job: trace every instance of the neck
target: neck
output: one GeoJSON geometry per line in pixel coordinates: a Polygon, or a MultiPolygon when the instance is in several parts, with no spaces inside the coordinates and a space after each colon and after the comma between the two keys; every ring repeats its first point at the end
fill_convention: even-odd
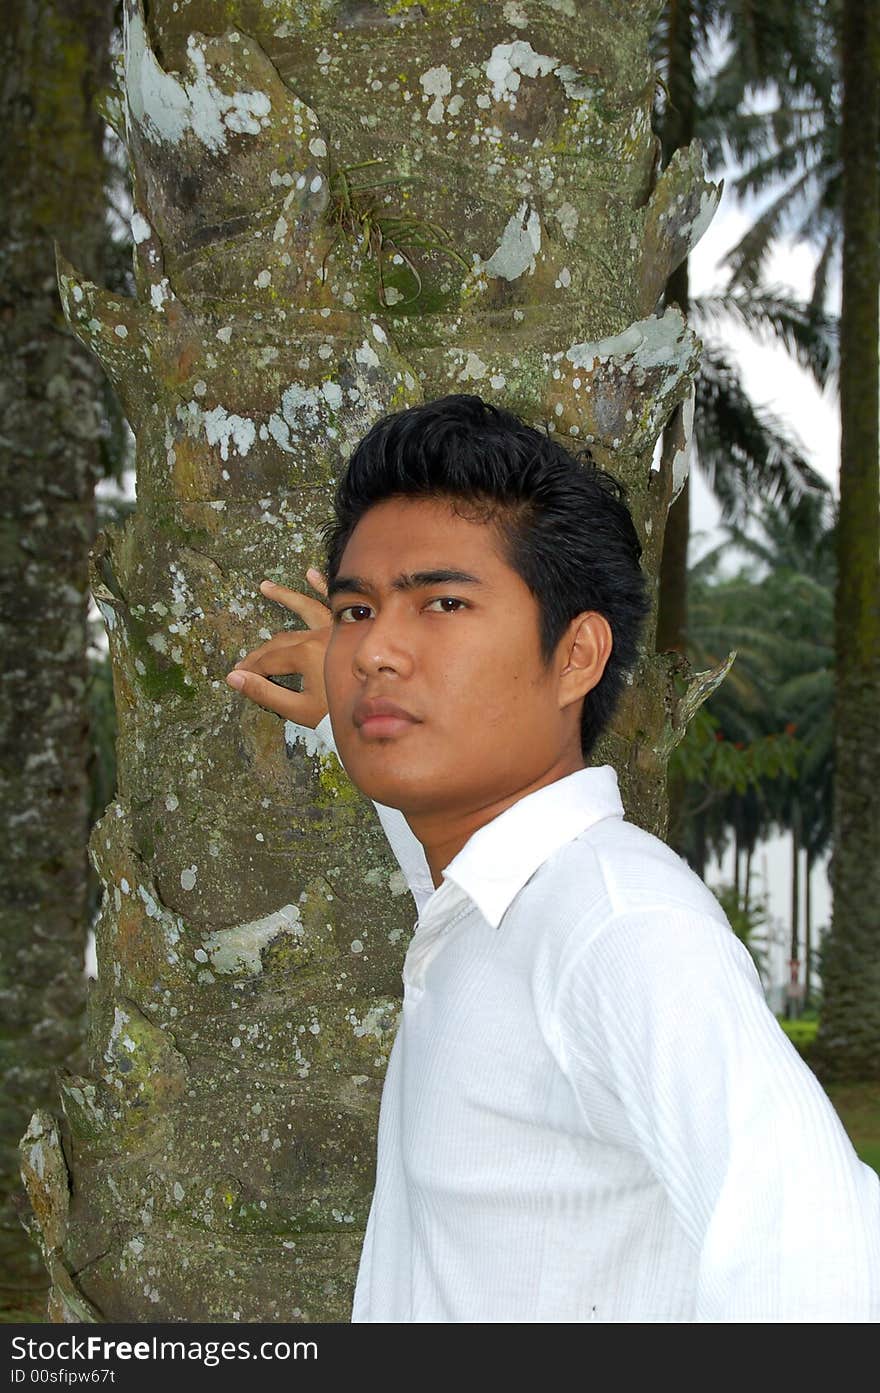
{"type": "Polygon", "coordinates": [[[477,831],[526,796],[584,767],[583,759],[579,752],[560,757],[552,766],[533,780],[514,791],[492,799],[484,804],[464,810],[442,810],[413,813],[403,810],[412,832],[422,844],[435,889],[442,883],[442,872],[473,835],[477,831]]]}

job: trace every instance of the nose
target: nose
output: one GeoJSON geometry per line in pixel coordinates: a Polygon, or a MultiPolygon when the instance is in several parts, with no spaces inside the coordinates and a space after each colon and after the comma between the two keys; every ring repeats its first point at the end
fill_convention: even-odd
{"type": "Polygon", "coordinates": [[[394,605],[385,605],[371,620],[363,622],[363,636],[355,647],[352,660],[352,671],[361,681],[376,675],[392,673],[402,678],[408,677],[413,671],[413,656],[406,632],[404,618],[394,605]]]}

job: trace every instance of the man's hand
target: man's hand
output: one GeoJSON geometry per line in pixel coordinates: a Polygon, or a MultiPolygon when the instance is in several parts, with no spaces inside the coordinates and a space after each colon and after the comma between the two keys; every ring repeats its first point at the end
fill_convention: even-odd
{"type": "MultiPolygon", "coordinates": [[[[283,630],[242,659],[226,677],[228,684],[263,707],[301,725],[314,728],[327,713],[328,707],[323,676],[324,655],[331,632],[331,614],[326,605],[306,595],[264,579],[259,588],[265,596],[299,615],[308,626],[307,630],[283,630]],[[267,679],[273,676],[302,674],[302,691],[295,692],[267,679]]],[[[310,567],[305,577],[315,590],[326,596],[326,581],[319,571],[310,567]]]]}

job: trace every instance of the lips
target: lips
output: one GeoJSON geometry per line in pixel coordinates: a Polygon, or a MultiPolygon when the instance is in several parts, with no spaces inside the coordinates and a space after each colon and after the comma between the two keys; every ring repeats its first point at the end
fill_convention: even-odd
{"type": "Polygon", "coordinates": [[[376,698],[359,701],[355,706],[353,712],[353,724],[359,728],[376,723],[374,728],[379,729],[380,723],[387,725],[388,729],[397,729],[395,722],[418,723],[418,718],[398,705],[385,698],[376,698]]]}

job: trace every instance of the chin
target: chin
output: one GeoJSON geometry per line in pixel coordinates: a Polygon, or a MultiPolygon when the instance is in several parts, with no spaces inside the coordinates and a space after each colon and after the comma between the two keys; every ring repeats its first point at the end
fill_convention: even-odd
{"type": "Polygon", "coordinates": [[[337,740],[340,757],[348,775],[362,794],[373,801],[406,813],[430,812],[443,803],[442,791],[456,788],[461,777],[461,759],[459,750],[447,746],[445,741],[424,741],[424,730],[420,728],[410,736],[365,740],[352,727],[337,740]]]}
{"type": "Polygon", "coordinates": [[[393,808],[403,809],[408,804],[422,784],[422,780],[403,773],[399,776],[387,767],[382,767],[381,752],[377,748],[380,758],[373,760],[349,756],[349,752],[340,751],[343,765],[349,777],[362,794],[371,800],[393,808]]]}

